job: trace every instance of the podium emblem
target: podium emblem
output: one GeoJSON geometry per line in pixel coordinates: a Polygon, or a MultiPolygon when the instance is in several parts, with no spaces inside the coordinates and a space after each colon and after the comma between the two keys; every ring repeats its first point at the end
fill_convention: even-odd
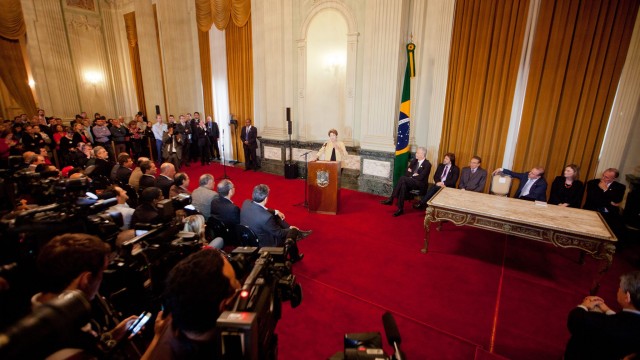
{"type": "Polygon", "coordinates": [[[323,188],[328,186],[329,184],[329,175],[328,171],[324,170],[318,170],[316,173],[316,183],[318,186],[323,188]]]}

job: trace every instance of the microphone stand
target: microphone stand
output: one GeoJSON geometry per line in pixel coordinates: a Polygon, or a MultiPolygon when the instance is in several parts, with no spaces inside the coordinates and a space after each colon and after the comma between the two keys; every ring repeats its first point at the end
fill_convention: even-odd
{"type": "Polygon", "coordinates": [[[307,160],[308,154],[312,151],[308,151],[299,156],[304,156],[305,164],[306,164],[305,175],[304,180],[305,178],[304,189],[304,201],[305,202],[296,204],[293,206],[302,206],[306,208],[308,208],[308,196],[307,192],[308,184],[308,158],[307,160]]]}
{"type": "MultiPolygon", "coordinates": [[[[223,179],[231,179],[231,178],[227,176],[226,170],[225,155],[225,148],[224,144],[225,142],[224,140],[221,142],[222,148],[222,155],[221,153],[223,169],[224,176],[223,174],[223,179]]],[[[224,139],[224,132],[224,128],[222,128],[222,139],[224,139]]]]}

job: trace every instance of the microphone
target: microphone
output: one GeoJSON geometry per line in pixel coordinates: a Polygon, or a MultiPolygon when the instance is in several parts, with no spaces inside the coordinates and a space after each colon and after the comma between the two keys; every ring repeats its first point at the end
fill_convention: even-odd
{"type": "Polygon", "coordinates": [[[321,148],[327,147],[326,146],[328,143],[329,142],[325,142],[321,148]]]}
{"type": "Polygon", "coordinates": [[[300,157],[304,156],[312,152],[312,150],[308,151],[304,153],[299,156],[300,157]]]}
{"type": "Polygon", "coordinates": [[[394,347],[395,352],[393,358],[397,360],[401,360],[405,358],[400,350],[401,338],[397,325],[393,316],[390,312],[385,312],[382,317],[383,324],[385,332],[388,342],[390,346],[394,347]]]}

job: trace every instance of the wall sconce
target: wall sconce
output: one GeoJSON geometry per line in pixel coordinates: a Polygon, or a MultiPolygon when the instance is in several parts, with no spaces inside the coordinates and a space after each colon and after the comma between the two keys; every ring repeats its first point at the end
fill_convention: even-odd
{"type": "Polygon", "coordinates": [[[329,71],[336,73],[338,69],[343,68],[346,64],[346,54],[341,52],[336,52],[325,55],[323,63],[324,63],[324,68],[329,71]]]}
{"type": "Polygon", "coordinates": [[[85,80],[90,84],[94,85],[94,86],[101,82],[102,82],[103,78],[102,74],[98,72],[94,71],[86,71],[84,75],[85,80]]]}
{"type": "Polygon", "coordinates": [[[29,79],[28,81],[28,85],[32,88],[36,87],[35,86],[35,81],[33,79],[29,79]]]}

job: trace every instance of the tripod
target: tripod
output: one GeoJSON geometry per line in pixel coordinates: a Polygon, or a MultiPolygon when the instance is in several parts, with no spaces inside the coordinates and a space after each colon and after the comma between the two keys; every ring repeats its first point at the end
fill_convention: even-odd
{"type": "Polygon", "coordinates": [[[312,151],[308,151],[299,156],[304,156],[305,164],[306,167],[304,179],[305,179],[304,188],[304,202],[293,205],[295,206],[302,206],[306,208],[308,208],[308,196],[307,192],[308,184],[308,160],[307,158],[309,153],[313,152],[312,151]]]}
{"type": "MultiPolygon", "coordinates": [[[[223,171],[224,174],[222,178],[225,179],[231,179],[231,178],[227,176],[226,170],[226,166],[225,159],[226,161],[225,154],[225,147],[224,145],[225,141],[223,140],[221,146],[222,144],[222,151],[221,155],[222,159],[223,171]]],[[[222,139],[225,139],[224,138],[224,129],[220,129],[222,130],[222,139]]]]}

